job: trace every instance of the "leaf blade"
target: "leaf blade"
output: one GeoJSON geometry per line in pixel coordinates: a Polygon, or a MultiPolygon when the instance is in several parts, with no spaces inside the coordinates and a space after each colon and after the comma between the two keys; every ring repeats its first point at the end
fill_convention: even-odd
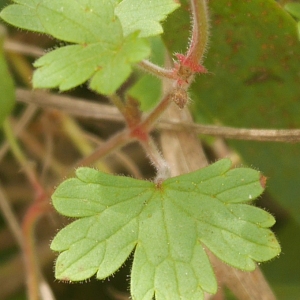
{"type": "Polygon", "coordinates": [[[131,73],[132,65],[149,56],[150,52],[150,47],[147,41],[138,37],[137,34],[131,34],[124,37],[122,26],[114,11],[117,2],[113,0],[80,0],[73,2],[66,0],[36,0],[32,3],[25,0],[20,0],[2,10],[1,17],[11,24],[22,28],[47,34],[66,42],[73,44],[52,51],[36,61],[34,66],[38,68],[33,77],[33,87],[38,88],[58,88],[62,91],[68,90],[82,84],[91,79],[89,83],[90,87],[97,92],[107,95],[113,94],[128,77],[131,73]]]}
{"type": "Polygon", "coordinates": [[[268,228],[274,223],[274,218],[266,212],[258,208],[245,204],[245,191],[238,188],[245,186],[245,182],[256,182],[251,187],[251,193],[257,197],[263,190],[260,184],[260,172],[243,168],[231,170],[231,160],[224,159],[208,167],[192,173],[168,179],[159,185],[150,182],[106,174],[87,168],[81,168],[76,171],[77,178],[68,180],[60,185],[53,196],[53,203],[58,211],[69,216],[77,216],[81,206],[83,212],[79,219],[62,230],[54,239],[51,245],[52,249],[61,252],[56,267],[56,274],[60,279],[83,280],[97,273],[97,278],[105,278],[117,270],[135,248],[131,278],[131,291],[133,299],[151,299],[155,296],[157,300],[170,299],[203,299],[204,292],[215,293],[217,289],[216,279],[204,248],[208,248],[223,261],[243,270],[253,270],[257,261],[269,260],[280,253],[280,247],[274,235],[268,228]],[[238,190],[227,199],[215,197],[216,191],[225,192],[220,180],[226,177],[232,179],[226,182],[230,190],[238,190]],[[90,209],[89,200],[96,203],[94,215],[85,212],[87,205],[90,209]],[[70,201],[75,201],[74,208],[65,196],[71,191],[70,201]],[[216,188],[206,188],[205,183],[210,187],[212,179],[216,188]],[[79,185],[83,187],[82,192],[75,187],[79,185]],[[235,197],[244,201],[234,201],[235,197]],[[84,229],[78,234],[81,225],[84,229]],[[241,177],[245,180],[235,180],[241,177]]]}
{"type": "Polygon", "coordinates": [[[116,7],[115,12],[121,21],[124,33],[125,36],[130,34],[136,31],[140,31],[139,36],[142,37],[147,37],[161,34],[163,30],[160,22],[164,20],[167,16],[180,6],[173,0],[153,0],[155,1],[140,0],[138,5],[135,0],[124,0],[116,7]]]}

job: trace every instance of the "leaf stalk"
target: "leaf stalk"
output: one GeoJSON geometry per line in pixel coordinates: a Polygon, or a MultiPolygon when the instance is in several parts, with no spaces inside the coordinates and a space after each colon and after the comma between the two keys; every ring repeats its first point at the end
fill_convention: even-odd
{"type": "Polygon", "coordinates": [[[166,79],[176,79],[176,76],[173,70],[171,69],[166,69],[155,64],[147,60],[143,60],[138,64],[141,69],[153,75],[166,79]]]}
{"type": "Polygon", "coordinates": [[[208,19],[207,0],[191,0],[190,5],[192,12],[193,19],[192,32],[191,40],[189,48],[186,54],[187,59],[191,60],[195,65],[202,63],[203,57],[207,46],[209,34],[209,23],[208,19]]]}
{"type": "Polygon", "coordinates": [[[145,151],[148,155],[151,161],[155,167],[157,171],[157,173],[154,182],[158,183],[158,184],[170,177],[171,174],[169,165],[164,158],[158,149],[156,145],[156,144],[152,138],[149,138],[147,141],[141,142],[141,144],[145,150],[145,151]]]}

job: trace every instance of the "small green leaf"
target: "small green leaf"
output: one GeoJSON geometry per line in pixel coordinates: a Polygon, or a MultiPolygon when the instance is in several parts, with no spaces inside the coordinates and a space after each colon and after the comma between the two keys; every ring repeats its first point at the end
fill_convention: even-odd
{"type": "Polygon", "coordinates": [[[140,31],[139,36],[142,37],[147,37],[161,34],[163,32],[163,28],[160,24],[167,16],[169,14],[179,7],[179,3],[174,0],[139,0],[137,4],[137,0],[123,0],[115,9],[116,14],[119,18],[122,24],[125,36],[131,33],[136,31],[140,31]]]}
{"type": "Polygon", "coordinates": [[[23,0],[18,0],[16,4],[7,7],[1,13],[1,17],[10,24],[30,30],[48,34],[56,38],[77,45],[70,45],[54,50],[38,60],[34,65],[39,68],[33,76],[33,84],[35,88],[53,88],[57,87],[61,90],[68,90],[85,82],[91,78],[90,87],[97,92],[104,94],[112,94],[124,82],[131,72],[131,65],[150,55],[150,45],[143,39],[138,38],[136,33],[124,37],[121,23],[114,13],[116,3],[112,0],[80,0],[76,1],[60,0],[37,0],[33,1],[23,0]]]}
{"type": "Polygon", "coordinates": [[[15,92],[13,80],[10,74],[9,73],[5,57],[4,56],[3,46],[6,33],[4,26],[0,25],[0,128],[1,128],[5,119],[11,112],[14,106],[15,102],[15,92]]]}
{"type": "Polygon", "coordinates": [[[60,48],[49,53],[37,60],[34,65],[39,69],[34,73],[33,80],[34,88],[46,88],[59,87],[62,91],[70,89],[83,83],[90,78],[90,88],[103,94],[112,94],[124,81],[129,75],[131,71],[131,64],[142,59],[150,54],[148,45],[144,40],[138,39],[132,34],[124,42],[111,45],[99,43],[94,43],[86,45],[71,45],[60,48]]]}
{"type": "Polygon", "coordinates": [[[17,27],[50,35],[60,40],[74,44],[54,50],[38,60],[34,66],[38,68],[33,77],[33,84],[35,88],[58,88],[63,91],[73,88],[91,79],[89,84],[92,89],[100,93],[109,95],[115,92],[128,77],[131,72],[131,66],[150,55],[150,47],[147,41],[140,38],[161,34],[162,28],[159,22],[165,19],[167,15],[176,9],[180,5],[171,0],[139,1],[138,6],[136,1],[128,0],[79,0],[75,1],[63,0],[14,0],[15,4],[7,6],[0,15],[5,21],[17,27]]]}
{"type": "Polygon", "coordinates": [[[131,291],[133,299],[152,300],[155,294],[155,299],[203,299],[203,292],[216,293],[217,286],[213,271],[204,249],[206,247],[225,262],[243,270],[253,270],[256,262],[269,260],[280,253],[280,247],[274,235],[268,228],[274,224],[274,218],[266,212],[245,203],[258,197],[263,191],[260,181],[261,174],[253,169],[241,168],[231,170],[231,160],[224,159],[208,167],[192,173],[168,179],[158,185],[154,183],[120,176],[109,175],[89,168],[81,168],[76,171],[77,178],[67,180],[60,185],[52,196],[53,204],[57,211],[66,216],[80,218],[58,232],[51,245],[52,249],[61,252],[56,263],[56,278],[73,281],[84,280],[95,274],[101,279],[113,274],[124,262],[133,250],[134,256],[131,278],[131,291]]]}

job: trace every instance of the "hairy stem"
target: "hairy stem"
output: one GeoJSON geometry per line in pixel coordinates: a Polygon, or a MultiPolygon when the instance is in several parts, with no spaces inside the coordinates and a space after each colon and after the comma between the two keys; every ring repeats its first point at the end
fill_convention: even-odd
{"type": "Polygon", "coordinates": [[[155,180],[156,183],[159,183],[164,180],[170,177],[171,173],[170,172],[170,168],[168,164],[158,149],[156,145],[156,144],[152,138],[148,138],[148,140],[141,143],[146,153],[148,154],[149,158],[155,167],[157,171],[157,174],[155,180]]]}
{"type": "Polygon", "coordinates": [[[168,107],[172,102],[172,92],[168,93],[167,93],[162,100],[154,109],[146,118],[142,123],[141,126],[145,131],[150,132],[154,126],[157,121],[168,107]]]}
{"type": "Polygon", "coordinates": [[[188,59],[192,61],[196,64],[202,61],[204,55],[208,40],[209,32],[209,27],[207,7],[207,0],[190,0],[190,6],[192,11],[193,21],[192,33],[191,42],[188,50],[186,55],[188,59]]]}
{"type": "Polygon", "coordinates": [[[176,77],[173,71],[174,70],[169,70],[161,67],[147,60],[142,60],[138,65],[140,68],[147,72],[151,73],[151,74],[159,77],[172,79],[176,79],[176,77]]]}
{"type": "Polygon", "coordinates": [[[31,206],[27,212],[23,221],[22,226],[22,230],[24,238],[23,251],[25,263],[28,294],[28,300],[40,300],[40,287],[41,275],[40,271],[39,264],[36,253],[34,233],[35,225],[39,218],[46,212],[51,211],[51,207],[44,194],[36,198],[35,202],[31,206]]]}
{"type": "Polygon", "coordinates": [[[114,94],[108,97],[110,100],[118,109],[123,116],[126,117],[125,112],[125,106],[122,100],[117,94],[114,94]]]}

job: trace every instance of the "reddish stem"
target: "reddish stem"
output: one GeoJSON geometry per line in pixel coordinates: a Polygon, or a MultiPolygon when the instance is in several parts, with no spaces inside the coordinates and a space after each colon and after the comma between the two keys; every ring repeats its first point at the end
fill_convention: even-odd
{"type": "Polygon", "coordinates": [[[191,0],[190,3],[192,14],[193,22],[192,31],[191,42],[187,51],[186,55],[180,54],[176,54],[178,61],[175,65],[174,72],[177,77],[177,85],[187,90],[192,80],[195,73],[207,73],[206,68],[202,64],[203,56],[206,48],[208,37],[208,20],[207,7],[206,0],[191,0]]]}
{"type": "Polygon", "coordinates": [[[75,168],[81,166],[87,166],[91,164],[98,159],[102,158],[109,154],[128,143],[132,141],[134,139],[131,137],[130,130],[127,128],[113,136],[103,144],[96,149],[92,154],[84,158],[76,164],[75,168]]]}
{"type": "Polygon", "coordinates": [[[24,241],[23,246],[23,252],[24,256],[27,278],[28,299],[33,300],[40,300],[39,282],[40,284],[40,271],[35,246],[35,241],[34,234],[35,226],[39,218],[47,212],[51,211],[52,208],[48,200],[49,198],[44,191],[38,190],[37,195],[33,204],[31,205],[26,213],[22,223],[22,229],[24,241]]]}
{"type": "Polygon", "coordinates": [[[209,25],[208,25],[207,0],[190,0],[190,4],[192,12],[193,22],[191,42],[188,50],[186,54],[186,58],[193,62],[196,65],[202,62],[208,40],[209,25]]]}
{"type": "Polygon", "coordinates": [[[146,118],[143,122],[139,125],[142,130],[146,132],[150,132],[154,126],[156,122],[161,116],[172,102],[172,98],[173,92],[172,90],[171,92],[167,93],[162,100],[146,118]]]}

